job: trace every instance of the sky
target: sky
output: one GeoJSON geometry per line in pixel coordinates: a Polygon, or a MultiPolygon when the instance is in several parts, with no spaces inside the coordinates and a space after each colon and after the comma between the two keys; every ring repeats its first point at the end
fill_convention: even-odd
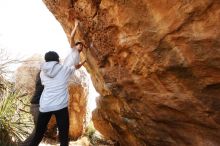
{"type": "MultiPolygon", "coordinates": [[[[44,55],[48,51],[55,51],[59,54],[60,58],[64,58],[70,50],[69,43],[65,34],[60,24],[46,7],[42,1],[43,0],[0,0],[0,48],[6,50],[8,54],[11,58],[15,58],[22,59],[30,57],[35,54],[39,54],[44,55]]],[[[95,90],[90,79],[89,85],[90,87],[88,100],[90,109],[94,109],[96,106],[95,101],[95,97],[99,96],[95,90]]],[[[17,67],[15,65],[13,68],[17,67]]]]}
{"type": "Polygon", "coordinates": [[[36,53],[41,54],[45,54],[45,52],[52,50],[57,51],[61,58],[65,57],[69,50],[69,44],[66,36],[60,24],[59,23],[46,7],[42,1],[43,0],[0,0],[0,48],[6,49],[8,53],[15,56],[26,57],[30,56],[36,53]]]}

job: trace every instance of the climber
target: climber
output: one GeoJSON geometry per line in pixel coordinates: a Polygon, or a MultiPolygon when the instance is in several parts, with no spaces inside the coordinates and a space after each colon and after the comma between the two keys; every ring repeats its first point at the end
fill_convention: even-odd
{"type": "Polygon", "coordinates": [[[80,21],[76,20],[74,29],[72,30],[70,39],[71,51],[64,61],[63,66],[59,62],[59,57],[57,53],[53,51],[50,51],[45,54],[45,62],[42,66],[40,75],[41,81],[44,86],[44,90],[41,96],[40,101],[39,116],[37,121],[36,130],[35,134],[29,146],[38,146],[42,139],[46,130],[48,122],[53,114],[55,115],[59,132],[60,146],[68,146],[69,119],[68,110],[68,91],[67,86],[68,80],[71,75],[75,70],[80,68],[86,61],[80,63],[80,57],[79,55],[83,48],[83,44],[81,42],[77,42],[74,46],[72,41],[76,31],[78,25],[80,21]]]}

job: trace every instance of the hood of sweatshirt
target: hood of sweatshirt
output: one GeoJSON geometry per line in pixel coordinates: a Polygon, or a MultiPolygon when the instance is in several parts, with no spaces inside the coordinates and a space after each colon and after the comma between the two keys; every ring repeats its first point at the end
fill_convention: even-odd
{"type": "Polygon", "coordinates": [[[62,68],[62,64],[61,66],[57,61],[49,61],[51,62],[46,62],[41,66],[41,70],[45,73],[45,75],[51,78],[54,78],[59,72],[62,68]]]}

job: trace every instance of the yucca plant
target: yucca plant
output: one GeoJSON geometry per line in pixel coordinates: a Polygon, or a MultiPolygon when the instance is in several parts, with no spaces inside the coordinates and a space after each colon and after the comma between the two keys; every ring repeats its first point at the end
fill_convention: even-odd
{"type": "Polygon", "coordinates": [[[5,82],[4,78],[0,75],[0,100],[1,98],[2,97],[4,92],[6,89],[5,82]]]}
{"type": "Polygon", "coordinates": [[[29,133],[33,127],[33,123],[31,120],[29,112],[27,112],[29,107],[27,104],[29,99],[28,95],[17,92],[11,91],[7,89],[3,96],[0,100],[0,145],[3,146],[13,146],[17,143],[23,140],[29,133]]]}

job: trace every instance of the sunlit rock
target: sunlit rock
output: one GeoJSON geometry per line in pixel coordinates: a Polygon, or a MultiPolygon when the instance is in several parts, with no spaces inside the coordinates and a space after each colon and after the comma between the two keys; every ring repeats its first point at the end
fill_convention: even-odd
{"type": "Polygon", "coordinates": [[[128,0],[66,0],[60,1],[44,0],[46,5],[63,27],[68,37],[74,25],[74,18],[80,19],[80,23],[76,39],[83,40],[87,47],[83,52],[87,62],[86,66],[90,73],[95,87],[101,95],[97,102],[97,108],[93,114],[93,119],[95,127],[107,138],[117,141],[122,145],[132,146],[137,145],[177,146],[216,146],[220,145],[220,40],[220,4],[219,0],[184,0],[180,1],[176,0],[138,0],[134,1],[128,0]]]}
{"type": "Polygon", "coordinates": [[[70,122],[69,132],[70,138],[75,140],[81,136],[82,136],[83,133],[85,129],[87,122],[86,120],[89,120],[86,118],[87,110],[87,104],[88,98],[87,100],[88,94],[88,78],[86,74],[83,70],[77,70],[75,76],[72,77],[69,84],[69,107],[68,105],[69,110],[70,122]]]}

